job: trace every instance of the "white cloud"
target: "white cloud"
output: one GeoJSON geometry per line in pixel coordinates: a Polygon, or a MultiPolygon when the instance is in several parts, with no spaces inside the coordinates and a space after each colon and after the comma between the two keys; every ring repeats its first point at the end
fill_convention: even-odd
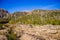
{"type": "Polygon", "coordinates": [[[47,5],[43,7],[41,7],[41,9],[50,10],[52,10],[53,8],[53,10],[56,9],[57,9],[56,6],[56,4],[51,4],[53,5],[47,5]]]}

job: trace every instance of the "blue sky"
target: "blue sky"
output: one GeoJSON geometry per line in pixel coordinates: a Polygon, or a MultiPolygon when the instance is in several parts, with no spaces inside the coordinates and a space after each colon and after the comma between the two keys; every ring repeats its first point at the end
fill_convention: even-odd
{"type": "Polygon", "coordinates": [[[30,11],[36,9],[51,10],[53,10],[60,9],[60,0],[0,0],[0,8],[3,8],[7,10],[11,13],[18,11],[30,11]]]}

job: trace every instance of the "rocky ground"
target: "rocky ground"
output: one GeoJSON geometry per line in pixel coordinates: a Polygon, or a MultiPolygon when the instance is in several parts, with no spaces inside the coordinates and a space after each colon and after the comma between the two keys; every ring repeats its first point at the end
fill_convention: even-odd
{"type": "Polygon", "coordinates": [[[0,40],[8,40],[6,34],[8,34],[8,31],[11,27],[13,32],[15,35],[16,33],[16,40],[60,40],[60,25],[41,25],[43,26],[37,25],[30,25],[18,24],[11,24],[7,26],[5,27],[7,28],[0,30],[0,40]]]}

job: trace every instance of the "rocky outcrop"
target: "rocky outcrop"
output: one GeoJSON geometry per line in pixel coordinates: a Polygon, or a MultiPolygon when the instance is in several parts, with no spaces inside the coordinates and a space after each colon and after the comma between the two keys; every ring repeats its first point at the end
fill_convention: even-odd
{"type": "Polygon", "coordinates": [[[1,35],[0,38],[3,38],[1,39],[2,40],[4,39],[7,40],[8,37],[9,35],[10,37],[13,36],[14,37],[14,34],[16,34],[16,36],[15,36],[16,38],[15,38],[16,40],[60,40],[60,25],[43,25],[43,26],[40,26],[40,25],[9,24],[9,27],[7,27],[7,29],[4,29],[4,30],[0,30],[0,34],[1,35]],[[12,28],[11,30],[10,28],[12,28]],[[8,36],[6,36],[7,34],[8,36]],[[4,33],[6,33],[4,34],[4,33]],[[9,30],[10,30],[10,31],[9,30]],[[12,31],[12,32],[11,32],[12,31]],[[13,33],[14,33],[14,34],[13,33]],[[13,34],[13,35],[12,34],[13,34]]]}
{"type": "Polygon", "coordinates": [[[7,40],[7,37],[3,35],[0,35],[0,40],[7,40]]]}
{"type": "Polygon", "coordinates": [[[15,26],[13,30],[16,35],[17,33],[17,38],[20,40],[58,40],[59,39],[60,40],[60,28],[59,30],[60,26],[60,25],[47,25],[39,26],[35,26],[31,27],[30,25],[17,25],[19,26],[15,26]]]}
{"type": "Polygon", "coordinates": [[[0,9],[0,18],[8,18],[10,14],[9,13],[9,12],[4,9],[0,9]]]}

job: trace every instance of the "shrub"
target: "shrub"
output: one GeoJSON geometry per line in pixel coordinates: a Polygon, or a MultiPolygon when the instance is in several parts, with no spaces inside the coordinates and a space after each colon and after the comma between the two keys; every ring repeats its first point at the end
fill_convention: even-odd
{"type": "Polygon", "coordinates": [[[13,33],[13,32],[11,27],[8,31],[8,34],[6,34],[8,40],[16,40],[16,34],[13,33]]]}

